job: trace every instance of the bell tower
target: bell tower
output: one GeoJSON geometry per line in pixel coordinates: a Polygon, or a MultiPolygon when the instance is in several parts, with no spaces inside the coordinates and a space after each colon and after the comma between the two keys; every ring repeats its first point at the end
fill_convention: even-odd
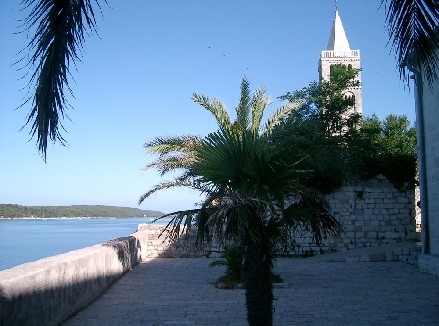
{"type": "MultiPolygon", "coordinates": [[[[360,69],[360,50],[351,50],[338,12],[337,1],[336,4],[335,16],[329,38],[327,49],[322,51],[321,52],[319,63],[319,75],[320,81],[326,80],[326,81],[330,80],[331,65],[341,64],[345,65],[347,70],[353,68],[360,69]]],[[[346,96],[354,96],[355,100],[355,104],[353,108],[354,112],[357,113],[362,114],[362,98],[361,75],[361,71],[357,77],[360,82],[360,86],[348,89],[346,96]]]]}

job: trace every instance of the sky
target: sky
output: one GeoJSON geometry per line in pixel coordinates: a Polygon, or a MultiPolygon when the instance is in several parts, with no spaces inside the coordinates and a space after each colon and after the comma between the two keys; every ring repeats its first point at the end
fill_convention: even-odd
{"type": "MultiPolygon", "coordinates": [[[[146,199],[139,207],[138,198],[155,185],[173,176],[160,177],[154,170],[143,172],[142,167],[155,158],[144,151],[143,144],[157,136],[192,134],[204,136],[218,128],[210,113],[191,100],[192,93],[196,92],[223,100],[232,116],[239,100],[241,79],[246,75],[252,89],[264,86],[274,102],[268,109],[265,117],[281,105],[278,96],[303,88],[318,78],[318,63],[321,50],[326,50],[335,11],[334,0],[147,0],[101,1],[102,14],[96,9],[98,34],[87,36],[81,60],[73,70],[70,82],[74,97],[68,97],[72,108],[67,113],[69,118],[62,121],[68,146],[64,147],[58,143],[49,145],[46,164],[39,154],[35,139],[30,139],[30,125],[23,128],[30,105],[20,107],[26,94],[26,79],[20,63],[13,65],[23,56],[18,54],[27,44],[29,35],[21,33],[20,22],[26,15],[17,0],[1,0],[0,5],[0,204],[37,205],[103,205],[133,207],[170,212],[191,208],[203,199],[194,191],[182,189],[164,191],[146,199]]],[[[388,34],[385,28],[385,9],[379,7],[381,0],[338,0],[338,9],[351,49],[360,49],[363,91],[363,116],[375,114],[382,120],[390,114],[406,115],[413,123],[415,116],[413,92],[400,80],[395,58],[388,43],[388,34]]]]}

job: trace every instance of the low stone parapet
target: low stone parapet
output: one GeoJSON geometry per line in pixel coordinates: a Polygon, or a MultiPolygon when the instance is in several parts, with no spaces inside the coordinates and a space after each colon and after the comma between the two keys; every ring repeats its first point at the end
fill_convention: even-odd
{"type": "Polygon", "coordinates": [[[95,299],[121,276],[128,271],[146,257],[146,246],[147,234],[143,232],[136,232],[135,234],[90,247],[20,265],[0,272],[0,325],[4,326],[15,325],[57,325],[74,313],[87,305],[95,299]]]}
{"type": "Polygon", "coordinates": [[[152,224],[139,224],[138,230],[147,234],[145,258],[185,258],[218,257],[223,248],[215,241],[197,243],[197,239],[196,228],[193,228],[188,234],[182,232],[177,240],[173,241],[167,237],[167,233],[164,233],[165,226],[152,224]]]}

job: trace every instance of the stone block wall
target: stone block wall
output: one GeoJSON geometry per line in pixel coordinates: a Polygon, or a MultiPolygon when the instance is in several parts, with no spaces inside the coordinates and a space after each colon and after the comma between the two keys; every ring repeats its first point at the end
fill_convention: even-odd
{"type": "MultiPolygon", "coordinates": [[[[294,240],[288,251],[279,250],[279,254],[291,256],[306,255],[311,255],[329,252],[338,252],[361,248],[402,242],[419,240],[420,216],[420,211],[416,204],[419,200],[419,191],[411,189],[405,192],[399,192],[384,176],[379,176],[371,180],[359,182],[355,184],[346,185],[326,196],[334,216],[344,225],[346,233],[329,238],[318,247],[310,235],[300,230],[294,234],[294,240]]],[[[217,256],[221,249],[218,243],[206,244],[202,247],[195,247],[196,234],[192,233],[187,237],[183,236],[179,241],[173,243],[165,239],[165,235],[159,236],[163,228],[161,226],[141,224],[138,229],[148,233],[147,252],[147,257],[196,257],[217,256]]]]}
{"type": "Polygon", "coordinates": [[[213,241],[209,244],[205,243],[201,246],[196,243],[196,231],[194,230],[188,235],[182,233],[178,241],[172,241],[166,238],[166,235],[162,233],[165,227],[163,226],[151,224],[140,224],[138,227],[138,231],[144,232],[148,233],[146,245],[146,258],[154,258],[158,257],[163,258],[188,258],[211,257],[217,257],[222,250],[217,242],[213,241]]]}
{"type": "Polygon", "coordinates": [[[417,231],[417,218],[420,219],[420,211],[416,204],[419,199],[419,191],[411,189],[404,192],[399,191],[383,176],[379,176],[374,179],[344,186],[332,193],[325,196],[336,219],[344,225],[346,233],[331,237],[320,246],[316,246],[309,234],[298,234],[292,255],[298,255],[331,252],[338,252],[374,246],[396,243],[406,241],[414,241],[419,240],[419,225],[417,231]]]}

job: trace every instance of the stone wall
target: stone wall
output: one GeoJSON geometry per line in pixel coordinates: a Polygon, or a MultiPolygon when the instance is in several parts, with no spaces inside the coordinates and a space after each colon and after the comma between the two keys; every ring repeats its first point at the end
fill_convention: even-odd
{"type": "Polygon", "coordinates": [[[137,232],[131,236],[114,240],[86,248],[24,264],[0,272],[0,325],[4,326],[49,325],[57,325],[74,313],[87,305],[95,299],[122,275],[146,257],[146,241],[148,234],[141,232],[137,232]]]}
{"type": "Polygon", "coordinates": [[[333,215],[344,225],[346,233],[330,238],[318,248],[308,234],[303,234],[296,237],[296,245],[293,253],[297,255],[330,252],[338,252],[367,247],[396,243],[406,241],[414,241],[419,240],[419,228],[417,233],[416,217],[420,218],[420,211],[416,204],[419,200],[419,191],[411,189],[404,192],[398,191],[384,176],[379,176],[371,180],[359,182],[355,184],[346,185],[325,197],[330,205],[333,215]]]}
{"type": "Polygon", "coordinates": [[[154,258],[158,257],[163,258],[182,258],[217,257],[222,249],[217,242],[213,241],[210,243],[203,243],[203,246],[199,246],[196,242],[196,233],[193,229],[190,234],[187,235],[182,233],[178,241],[172,241],[166,238],[165,234],[162,233],[165,227],[163,226],[151,224],[141,224],[137,227],[139,231],[148,233],[146,245],[147,246],[146,253],[146,258],[154,258]]]}
{"type": "MultiPolygon", "coordinates": [[[[293,256],[304,255],[311,255],[330,252],[338,252],[367,247],[396,243],[406,241],[414,241],[419,240],[420,211],[416,204],[419,199],[419,191],[413,189],[402,193],[395,189],[391,183],[383,176],[379,176],[371,180],[344,186],[325,197],[331,206],[333,215],[344,225],[346,232],[330,238],[320,246],[316,245],[310,235],[299,230],[295,234],[292,246],[285,251],[279,249],[280,254],[293,256]]],[[[139,229],[148,233],[147,252],[146,257],[190,257],[217,256],[221,249],[216,243],[206,244],[201,248],[195,246],[196,235],[193,233],[173,243],[166,239],[164,235],[159,238],[163,227],[152,225],[140,224],[139,229]]]]}

